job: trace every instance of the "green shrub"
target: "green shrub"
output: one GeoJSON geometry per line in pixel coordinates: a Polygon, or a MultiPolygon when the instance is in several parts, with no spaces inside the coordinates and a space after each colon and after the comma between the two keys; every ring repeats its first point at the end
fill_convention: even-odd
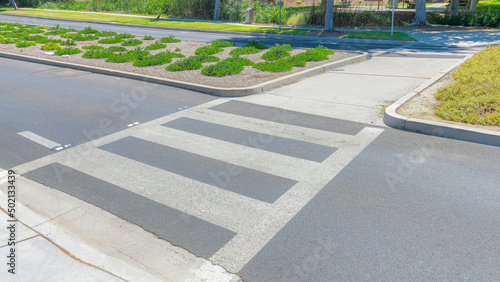
{"type": "Polygon", "coordinates": [[[242,48],[237,48],[230,51],[229,54],[233,56],[237,56],[249,54],[255,54],[260,52],[260,50],[254,47],[244,47],[242,48]]]}
{"type": "Polygon", "coordinates": [[[102,31],[97,34],[95,35],[98,35],[100,37],[113,37],[117,35],[117,33],[116,32],[108,31],[102,31]]]}
{"type": "Polygon", "coordinates": [[[73,39],[78,36],[78,33],[74,33],[73,32],[69,33],[65,33],[60,35],[61,38],[73,39]]]}
{"type": "Polygon", "coordinates": [[[69,39],[65,41],[61,41],[60,45],[63,46],[75,46],[77,45],[73,40],[69,39]]]}
{"type": "Polygon", "coordinates": [[[137,59],[140,59],[149,55],[149,52],[144,50],[143,48],[137,47],[136,49],[125,52],[114,54],[107,59],[106,58],[106,62],[117,63],[131,62],[137,59]]]}
{"type": "Polygon", "coordinates": [[[277,60],[286,57],[290,56],[290,53],[287,51],[291,51],[292,49],[289,44],[285,44],[279,45],[281,44],[276,44],[275,47],[271,47],[268,51],[261,56],[261,58],[270,61],[277,60]]]}
{"type": "Polygon", "coordinates": [[[123,34],[119,34],[114,37],[116,37],[122,39],[131,39],[136,37],[134,36],[129,33],[121,33],[123,34]]]}
{"type": "Polygon", "coordinates": [[[121,43],[123,40],[120,38],[115,36],[115,37],[104,38],[99,40],[98,43],[101,44],[112,44],[121,43]]]}
{"type": "Polygon", "coordinates": [[[195,50],[195,54],[198,55],[199,55],[203,54],[210,55],[222,52],[225,50],[221,48],[216,46],[209,45],[207,46],[200,47],[195,50]]]}
{"type": "Polygon", "coordinates": [[[127,40],[121,43],[122,46],[135,46],[139,45],[143,43],[143,41],[136,39],[130,39],[128,40],[127,40]]]}
{"type": "Polygon", "coordinates": [[[47,43],[41,46],[41,50],[57,50],[61,49],[61,46],[59,44],[51,42],[50,42],[48,43],[47,43]]]}
{"type": "Polygon", "coordinates": [[[72,38],[72,39],[76,41],[88,41],[99,40],[99,37],[93,34],[76,34],[78,35],[72,38]]]}
{"type": "Polygon", "coordinates": [[[71,28],[62,28],[58,25],[54,26],[56,27],[52,27],[48,29],[49,31],[44,34],[49,35],[62,35],[71,32],[75,32],[78,30],[71,28]]]}
{"type": "Polygon", "coordinates": [[[143,40],[155,40],[155,38],[151,36],[147,35],[143,37],[143,40]]]}
{"type": "Polygon", "coordinates": [[[137,67],[145,67],[149,66],[160,65],[168,63],[170,63],[174,57],[184,57],[184,55],[168,51],[166,52],[161,52],[154,55],[139,58],[134,61],[133,65],[137,67]]]}
{"type": "Polygon", "coordinates": [[[113,52],[123,52],[127,51],[127,48],[120,46],[111,46],[107,48],[108,51],[113,52]]]}
{"type": "Polygon", "coordinates": [[[0,37],[0,43],[3,44],[13,44],[18,42],[18,40],[17,39],[7,38],[0,37]]]}
{"type": "Polygon", "coordinates": [[[239,57],[233,58],[228,58],[218,62],[215,64],[207,66],[202,69],[201,73],[208,76],[218,76],[218,77],[237,74],[244,70],[244,66],[248,66],[253,65],[253,62],[248,59],[239,57]]]}
{"type": "Polygon", "coordinates": [[[89,50],[101,50],[105,49],[104,47],[96,45],[90,45],[86,46],[83,46],[82,49],[89,50]]]}
{"type": "Polygon", "coordinates": [[[78,31],[79,34],[97,34],[100,32],[97,30],[93,29],[89,26],[87,27],[82,30],[78,31]]]}
{"type": "Polygon", "coordinates": [[[82,58],[97,59],[109,58],[110,57],[114,55],[114,53],[108,50],[104,49],[105,50],[99,49],[92,49],[90,50],[85,52],[82,56],[82,58]]]}
{"type": "Polygon", "coordinates": [[[302,67],[306,66],[307,58],[307,56],[304,52],[287,58],[288,62],[292,64],[292,66],[298,67],[302,67]]]}
{"type": "Polygon", "coordinates": [[[220,39],[220,40],[215,41],[211,43],[211,46],[216,47],[222,48],[223,47],[230,47],[235,46],[235,44],[231,42],[220,39]]]}
{"type": "Polygon", "coordinates": [[[155,50],[162,49],[167,47],[167,45],[162,43],[158,41],[156,42],[151,44],[144,49],[149,50],[155,50]]]}
{"type": "Polygon", "coordinates": [[[280,72],[291,71],[293,68],[293,62],[288,58],[282,58],[275,61],[269,62],[264,62],[258,63],[253,65],[253,67],[262,71],[276,72],[280,72]]]}
{"type": "Polygon", "coordinates": [[[205,55],[193,56],[189,57],[185,59],[181,60],[167,66],[166,69],[168,71],[180,71],[185,70],[200,69],[203,67],[202,63],[205,62],[210,62],[217,61],[221,60],[218,57],[206,55],[204,54],[205,55]]]}
{"type": "Polygon", "coordinates": [[[305,13],[303,12],[299,12],[301,13],[297,13],[290,16],[287,21],[287,25],[291,25],[296,26],[302,25],[300,26],[306,25],[307,21],[307,17],[305,13]]]}
{"type": "Polygon", "coordinates": [[[182,40],[176,39],[175,40],[175,36],[172,34],[171,33],[168,37],[164,37],[159,40],[162,43],[176,43],[181,41],[182,40]]]}
{"type": "Polygon", "coordinates": [[[35,42],[29,41],[19,41],[16,43],[16,47],[21,48],[29,47],[31,46],[35,46],[36,44],[35,42]]]}
{"type": "Polygon", "coordinates": [[[72,55],[77,54],[82,52],[83,51],[77,48],[70,47],[66,47],[58,50],[53,54],[58,55],[72,55]]]}
{"type": "Polygon", "coordinates": [[[50,42],[50,39],[46,38],[45,36],[37,35],[27,35],[22,38],[22,40],[29,41],[35,41],[33,42],[38,43],[42,44],[45,43],[50,42]]]}

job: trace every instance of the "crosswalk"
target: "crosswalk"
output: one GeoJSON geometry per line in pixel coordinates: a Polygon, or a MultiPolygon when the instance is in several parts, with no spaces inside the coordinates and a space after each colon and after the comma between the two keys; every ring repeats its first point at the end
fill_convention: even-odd
{"type": "Polygon", "coordinates": [[[156,235],[226,268],[235,274],[249,261],[329,182],[379,135],[383,129],[338,120],[222,98],[142,124],[20,166],[15,169],[31,179],[86,201],[140,226],[156,235]]]}

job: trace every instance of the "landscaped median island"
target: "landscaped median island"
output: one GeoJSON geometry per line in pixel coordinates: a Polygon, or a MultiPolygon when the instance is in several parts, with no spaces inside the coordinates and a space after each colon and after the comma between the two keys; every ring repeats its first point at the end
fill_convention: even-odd
{"type": "Polygon", "coordinates": [[[90,27],[80,30],[68,28],[27,25],[0,22],[0,51],[8,53],[21,55],[134,73],[192,83],[227,88],[238,88],[252,86],[310,68],[357,55],[353,53],[337,52],[322,46],[306,49],[293,49],[288,44],[269,46],[255,40],[250,40],[243,46],[237,47],[233,42],[218,40],[210,43],[193,41],[182,41],[169,34],[159,39],[151,36],[137,37],[127,33],[119,34],[112,32],[95,30],[90,27]]]}
{"type": "Polygon", "coordinates": [[[403,105],[397,111],[398,113],[407,116],[437,121],[450,122],[486,129],[500,131],[500,46],[494,46],[478,52],[454,71],[446,75],[403,105]]]}

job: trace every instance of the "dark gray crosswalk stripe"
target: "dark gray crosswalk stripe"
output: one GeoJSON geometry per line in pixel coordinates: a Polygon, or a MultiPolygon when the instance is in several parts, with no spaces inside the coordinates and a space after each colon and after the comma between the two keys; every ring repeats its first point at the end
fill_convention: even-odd
{"type": "Polygon", "coordinates": [[[205,258],[209,257],[235,236],[234,232],[166,206],[89,175],[60,164],[55,163],[27,173],[25,176],[40,183],[68,194],[101,208],[126,220],[138,225],[175,245],[180,245],[192,252],[205,258]]]}
{"type": "Polygon", "coordinates": [[[164,126],[200,135],[247,146],[280,154],[318,162],[322,162],[337,149],[335,148],[316,144],[262,133],[216,124],[188,118],[181,118],[164,124],[164,126]]]}

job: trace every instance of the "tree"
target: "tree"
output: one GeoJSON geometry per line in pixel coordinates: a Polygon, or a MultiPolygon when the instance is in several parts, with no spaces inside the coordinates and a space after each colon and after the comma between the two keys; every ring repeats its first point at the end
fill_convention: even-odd
{"type": "Polygon", "coordinates": [[[14,0],[9,0],[10,5],[16,10],[17,10],[17,6],[14,0]]]}
{"type": "Polygon", "coordinates": [[[220,0],[215,0],[215,5],[214,16],[214,20],[217,20],[219,17],[219,12],[220,0]]]}
{"type": "Polygon", "coordinates": [[[334,31],[333,26],[333,22],[334,4],[334,0],[328,0],[327,3],[325,18],[325,31],[334,31]]]}
{"type": "Polygon", "coordinates": [[[450,7],[451,5],[450,17],[457,16],[459,15],[459,0],[451,0],[451,2],[450,7]]]}
{"type": "Polygon", "coordinates": [[[414,21],[412,25],[425,25],[427,24],[426,15],[426,0],[417,0],[416,3],[415,21],[414,21]]]}
{"type": "Polygon", "coordinates": [[[469,0],[467,3],[466,8],[465,6],[464,11],[470,11],[475,12],[477,9],[477,5],[479,0],[469,0]]]}

